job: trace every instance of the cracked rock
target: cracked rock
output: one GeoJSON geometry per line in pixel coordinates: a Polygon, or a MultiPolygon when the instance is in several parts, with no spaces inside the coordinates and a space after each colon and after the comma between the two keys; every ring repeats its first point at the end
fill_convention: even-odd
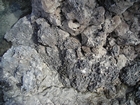
{"type": "Polygon", "coordinates": [[[139,7],[139,0],[115,0],[111,1],[107,0],[55,0],[32,0],[32,14],[24,17],[19,20],[5,36],[6,40],[12,42],[12,46],[0,59],[0,86],[1,92],[5,105],[57,105],[134,105],[138,103],[132,96],[139,97],[139,90],[132,92],[135,88],[139,87],[139,71],[140,64],[139,60],[140,52],[140,33],[139,22],[140,18],[139,7]]]}

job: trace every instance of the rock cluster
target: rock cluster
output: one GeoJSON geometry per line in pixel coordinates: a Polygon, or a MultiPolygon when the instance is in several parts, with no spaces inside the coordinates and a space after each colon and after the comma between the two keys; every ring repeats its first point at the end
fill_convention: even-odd
{"type": "Polygon", "coordinates": [[[30,14],[31,12],[31,1],[29,0],[0,0],[0,26],[1,24],[0,29],[0,58],[7,50],[7,49],[11,47],[11,43],[10,45],[7,41],[3,40],[5,39],[3,38],[5,33],[10,30],[10,29],[19,19],[25,15],[30,14]]]}
{"type": "Polygon", "coordinates": [[[140,65],[138,60],[134,59],[139,59],[140,47],[140,11],[139,0],[124,0],[120,1],[96,0],[56,0],[32,0],[32,14],[21,18],[13,27],[10,31],[6,33],[5,38],[13,44],[11,48],[5,53],[1,59],[0,65],[1,69],[0,82],[2,86],[4,96],[3,97],[5,105],[28,105],[26,104],[33,105],[121,105],[125,104],[130,105],[135,105],[135,102],[140,103],[134,100],[139,100],[140,95],[138,90],[136,95],[136,99],[128,99],[125,94],[127,93],[127,88],[124,84],[135,87],[139,82],[140,71],[139,70],[140,65]]]}

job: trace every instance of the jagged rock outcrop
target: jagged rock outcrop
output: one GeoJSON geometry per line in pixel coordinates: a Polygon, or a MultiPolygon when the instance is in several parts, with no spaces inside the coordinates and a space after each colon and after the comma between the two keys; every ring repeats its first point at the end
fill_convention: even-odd
{"type": "Polygon", "coordinates": [[[8,43],[8,42],[4,40],[4,36],[7,31],[9,31],[11,27],[13,27],[14,24],[22,17],[26,15],[31,13],[31,0],[0,0],[0,26],[1,24],[0,31],[0,57],[11,47],[11,43],[8,43]]]}
{"type": "Polygon", "coordinates": [[[12,42],[13,46],[23,45],[30,46],[33,44],[32,38],[33,36],[33,29],[30,21],[28,17],[24,17],[18,21],[13,27],[10,31],[5,34],[5,39],[8,39],[6,40],[12,42]]]}
{"type": "Polygon", "coordinates": [[[137,84],[140,79],[139,77],[140,75],[140,61],[138,60],[136,60],[136,61],[131,64],[133,65],[128,66],[123,69],[123,74],[122,72],[121,78],[123,81],[125,83],[130,86],[135,86],[136,84],[136,82],[137,84]]]}
{"type": "Polygon", "coordinates": [[[134,60],[139,58],[139,46],[140,42],[139,31],[139,12],[133,11],[140,8],[138,1],[114,1],[115,4],[113,9],[110,2],[103,2],[101,7],[101,1],[91,0],[76,0],[78,1],[70,0],[32,0],[32,14],[21,18],[5,36],[7,40],[12,42],[13,46],[5,53],[1,59],[0,65],[1,69],[0,81],[2,86],[4,96],[3,97],[6,105],[13,105],[11,104],[24,105],[28,104],[31,105],[35,104],[38,105],[77,105],[121,105],[126,104],[135,105],[135,100],[126,98],[127,90],[127,86],[124,86],[123,83],[130,86],[135,86],[139,81],[139,63],[134,60]],[[107,6],[111,7],[106,10],[107,6]]]}

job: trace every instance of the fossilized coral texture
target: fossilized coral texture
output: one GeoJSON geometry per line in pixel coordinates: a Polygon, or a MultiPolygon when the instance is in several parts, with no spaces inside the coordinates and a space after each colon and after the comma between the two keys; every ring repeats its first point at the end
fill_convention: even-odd
{"type": "Polygon", "coordinates": [[[45,0],[32,0],[32,14],[21,18],[5,36],[7,40],[13,43],[12,48],[7,51],[3,56],[1,60],[1,84],[3,85],[4,99],[6,105],[20,104],[27,105],[78,105],[121,105],[125,104],[130,105],[135,105],[135,102],[139,103],[140,96],[139,91],[139,86],[140,66],[139,62],[140,44],[140,0],[116,0],[111,1],[107,0],[45,0]],[[127,85],[133,88],[137,85],[137,90],[134,95],[135,97],[130,99],[126,97],[127,91],[127,85]]]}

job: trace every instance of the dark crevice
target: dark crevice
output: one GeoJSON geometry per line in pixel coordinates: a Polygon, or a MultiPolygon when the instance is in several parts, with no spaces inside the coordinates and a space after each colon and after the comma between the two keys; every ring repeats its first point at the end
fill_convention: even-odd
{"type": "Polygon", "coordinates": [[[78,35],[74,37],[79,40],[80,43],[82,43],[82,38],[81,34],[78,35]]]}
{"type": "Polygon", "coordinates": [[[37,23],[32,23],[33,28],[33,32],[32,39],[35,44],[38,44],[38,37],[37,32],[38,34],[39,26],[38,27],[37,23]]]}

